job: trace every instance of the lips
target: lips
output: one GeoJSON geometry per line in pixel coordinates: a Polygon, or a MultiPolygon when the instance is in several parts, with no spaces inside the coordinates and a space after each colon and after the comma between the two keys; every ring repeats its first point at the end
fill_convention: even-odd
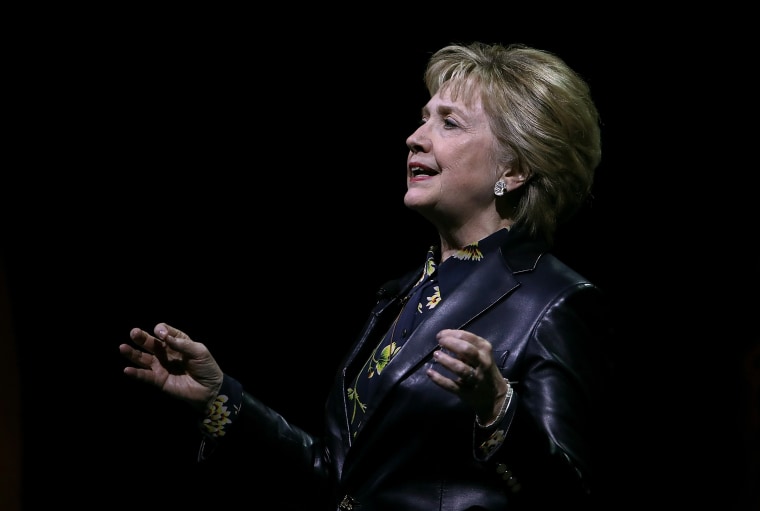
{"type": "Polygon", "coordinates": [[[432,169],[423,166],[413,165],[415,166],[410,166],[410,170],[412,177],[425,176],[433,176],[438,174],[438,172],[432,169]]]}

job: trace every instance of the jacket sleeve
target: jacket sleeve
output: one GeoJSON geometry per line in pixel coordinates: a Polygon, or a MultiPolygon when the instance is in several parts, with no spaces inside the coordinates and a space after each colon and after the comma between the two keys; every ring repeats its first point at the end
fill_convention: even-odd
{"type": "Polygon", "coordinates": [[[287,480],[288,486],[305,490],[301,495],[292,494],[285,497],[292,499],[308,495],[312,505],[327,499],[328,466],[324,461],[323,442],[318,438],[291,424],[281,415],[245,391],[239,382],[225,374],[223,385],[217,398],[200,422],[202,438],[197,460],[203,464],[233,464],[238,467],[241,461],[267,471],[267,478],[287,480]]]}
{"type": "Polygon", "coordinates": [[[515,381],[509,409],[500,423],[485,431],[475,428],[474,454],[505,482],[505,490],[528,502],[542,502],[547,506],[575,504],[586,506],[591,501],[594,484],[593,464],[602,422],[600,417],[601,393],[607,372],[605,346],[610,332],[605,302],[598,289],[587,284],[580,284],[564,291],[539,313],[510,378],[515,381]]]}

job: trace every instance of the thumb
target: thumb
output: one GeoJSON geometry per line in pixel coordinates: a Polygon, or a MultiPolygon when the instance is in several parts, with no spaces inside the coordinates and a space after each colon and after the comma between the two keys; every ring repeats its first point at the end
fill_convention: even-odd
{"type": "Polygon", "coordinates": [[[194,358],[198,358],[202,355],[203,347],[200,343],[195,342],[185,333],[176,328],[164,323],[159,323],[154,330],[156,336],[161,340],[170,348],[184,355],[194,358]]]}
{"type": "Polygon", "coordinates": [[[154,333],[159,339],[164,340],[167,336],[171,336],[179,339],[181,338],[190,340],[190,338],[187,334],[172,326],[166,323],[161,322],[157,324],[154,328],[154,333]]]}

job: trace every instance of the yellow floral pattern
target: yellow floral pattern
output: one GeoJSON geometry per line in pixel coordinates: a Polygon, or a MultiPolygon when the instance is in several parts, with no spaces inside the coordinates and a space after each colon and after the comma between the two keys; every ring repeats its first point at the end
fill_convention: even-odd
{"type": "Polygon", "coordinates": [[[225,404],[229,400],[228,396],[219,394],[209,407],[201,425],[207,434],[213,437],[217,437],[224,436],[226,432],[225,427],[232,423],[230,417],[231,413],[225,404]]]}
{"type": "MultiPolygon", "coordinates": [[[[376,365],[375,366],[377,374],[380,374],[385,367],[390,361],[398,352],[400,349],[395,342],[391,342],[391,344],[385,347],[381,350],[380,355],[375,361],[376,365]]],[[[371,370],[367,377],[371,378],[373,376],[373,372],[371,370]]]]}
{"type": "MultiPolygon", "coordinates": [[[[420,276],[411,290],[401,304],[401,310],[389,330],[372,353],[356,376],[351,387],[347,389],[347,400],[353,404],[351,419],[351,428],[353,436],[360,429],[363,417],[367,409],[367,403],[372,400],[372,391],[379,376],[400,352],[404,343],[424,317],[441,303],[443,299],[439,282],[438,266],[436,261],[440,259],[440,248],[433,246],[428,249],[427,258],[420,276]],[[406,307],[406,301],[412,302],[406,307]]],[[[452,270],[446,270],[448,277],[444,292],[449,293],[449,286],[453,289],[461,278],[469,272],[469,263],[481,261],[484,257],[483,249],[487,252],[499,242],[500,237],[496,237],[485,243],[482,248],[480,242],[475,242],[461,248],[452,255],[451,259],[461,261],[453,263],[452,270]],[[461,262],[466,262],[463,267],[461,262]]],[[[480,449],[488,449],[485,443],[480,449]]]]}
{"type": "Polygon", "coordinates": [[[475,242],[455,252],[452,256],[457,259],[464,260],[470,260],[479,261],[483,258],[483,254],[479,247],[479,243],[475,242]]]}
{"type": "Polygon", "coordinates": [[[480,453],[484,457],[488,457],[503,443],[506,436],[506,431],[502,429],[498,429],[490,434],[488,438],[480,444],[478,448],[480,453]]]}
{"type": "Polygon", "coordinates": [[[439,286],[434,286],[434,295],[427,297],[427,305],[426,305],[429,310],[435,308],[441,300],[440,290],[439,286]]]}

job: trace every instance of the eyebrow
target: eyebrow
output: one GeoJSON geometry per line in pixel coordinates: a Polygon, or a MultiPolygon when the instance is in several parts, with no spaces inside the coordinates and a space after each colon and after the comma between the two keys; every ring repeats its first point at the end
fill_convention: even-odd
{"type": "MultiPolygon", "coordinates": [[[[467,111],[456,105],[452,103],[440,103],[435,107],[434,111],[438,113],[456,113],[462,115],[466,115],[467,111]]],[[[421,111],[423,114],[428,113],[432,110],[426,105],[422,107],[421,111]]]]}

